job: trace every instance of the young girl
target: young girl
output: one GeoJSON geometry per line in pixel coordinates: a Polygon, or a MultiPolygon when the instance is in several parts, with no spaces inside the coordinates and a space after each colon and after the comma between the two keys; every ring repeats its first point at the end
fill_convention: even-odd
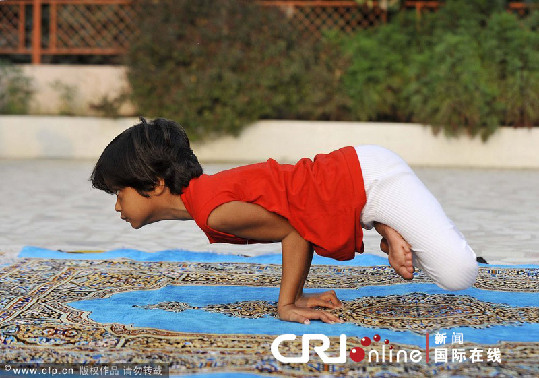
{"type": "Polygon", "coordinates": [[[375,228],[382,236],[380,248],[388,254],[391,266],[405,279],[413,279],[414,265],[424,270],[439,286],[448,290],[462,290],[474,284],[478,270],[475,254],[456,227],[447,217],[438,202],[401,158],[382,147],[372,146],[345,147],[331,153],[317,155],[314,160],[302,159],[296,165],[280,164],[273,160],[231,169],[212,175],[204,175],[184,130],[177,124],[164,118],[148,123],[141,117],[141,122],[120,134],[105,148],[93,171],[91,179],[93,187],[118,196],[115,209],[134,229],[161,220],[194,220],[211,242],[241,243],[282,242],[282,277],[278,302],[279,319],[309,324],[310,319],[319,319],[327,323],[342,322],[337,316],[311,307],[337,308],[343,306],[333,291],[312,295],[303,295],[303,286],[309,270],[313,252],[339,260],[351,260],[357,252],[363,252],[362,228],[375,228]]]}

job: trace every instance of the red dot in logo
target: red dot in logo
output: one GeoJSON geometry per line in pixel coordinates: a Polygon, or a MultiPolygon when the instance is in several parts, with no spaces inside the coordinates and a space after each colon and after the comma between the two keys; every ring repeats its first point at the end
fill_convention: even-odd
{"type": "Polygon", "coordinates": [[[368,337],[363,337],[361,340],[362,347],[363,346],[369,346],[371,343],[371,339],[368,337]]]}
{"type": "Polygon", "coordinates": [[[394,348],[392,344],[389,348],[390,350],[394,348]]]}
{"type": "Polygon", "coordinates": [[[376,342],[380,341],[381,338],[380,335],[376,334],[373,336],[373,340],[376,342]]]}
{"type": "Polygon", "coordinates": [[[353,361],[358,362],[362,361],[364,359],[365,355],[365,353],[363,349],[358,347],[354,348],[350,351],[350,357],[353,361]]]}
{"type": "Polygon", "coordinates": [[[387,339],[385,339],[384,342],[385,344],[389,344],[389,340],[387,339]]]}

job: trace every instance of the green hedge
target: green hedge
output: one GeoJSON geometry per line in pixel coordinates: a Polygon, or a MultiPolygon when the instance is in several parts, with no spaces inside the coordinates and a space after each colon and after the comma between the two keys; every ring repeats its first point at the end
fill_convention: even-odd
{"type": "Polygon", "coordinates": [[[133,99],[139,111],[148,116],[162,116],[174,119],[181,123],[193,138],[208,137],[225,133],[237,134],[246,124],[262,118],[339,119],[341,111],[347,105],[338,94],[339,81],[336,72],[340,68],[338,49],[301,37],[283,13],[274,7],[268,8],[249,0],[142,0],[140,9],[144,10],[136,21],[139,31],[128,53],[129,78],[133,91],[133,99]]]}
{"type": "Polygon", "coordinates": [[[444,130],[449,136],[464,132],[488,138],[499,125],[528,126],[539,124],[539,45],[537,12],[522,20],[505,11],[505,1],[469,0],[448,0],[440,10],[417,18],[414,12],[401,11],[386,24],[347,36],[329,32],[321,41],[301,36],[280,9],[262,6],[250,0],[140,0],[142,12],[136,22],[140,30],[128,54],[129,78],[133,92],[133,101],[143,115],[173,118],[183,124],[195,139],[228,133],[237,134],[247,123],[260,119],[353,120],[416,122],[433,125],[435,131],[444,130]]]}
{"type": "Polygon", "coordinates": [[[506,11],[504,2],[498,2],[453,0],[447,1],[440,10],[417,19],[414,12],[402,12],[389,23],[374,29],[359,32],[352,36],[342,38],[341,44],[344,52],[354,58],[344,77],[346,94],[353,100],[352,111],[358,120],[373,120],[414,121],[432,125],[435,131],[444,130],[447,135],[455,135],[464,132],[487,139],[499,125],[516,126],[539,125],[539,39],[536,13],[524,21],[506,11]]]}

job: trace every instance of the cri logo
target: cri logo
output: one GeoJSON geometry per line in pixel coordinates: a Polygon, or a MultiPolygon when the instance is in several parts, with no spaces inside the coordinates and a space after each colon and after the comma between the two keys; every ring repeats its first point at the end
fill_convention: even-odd
{"type": "MultiPolygon", "coordinates": [[[[291,334],[284,334],[277,337],[273,342],[271,346],[271,350],[274,357],[279,361],[283,363],[307,363],[309,359],[310,340],[315,340],[322,341],[322,345],[318,346],[312,346],[314,350],[322,360],[326,364],[346,363],[346,334],[340,334],[339,356],[334,357],[327,356],[326,351],[330,345],[330,341],[328,337],[322,334],[304,334],[302,337],[302,352],[300,356],[291,357],[283,356],[278,348],[284,341],[294,341],[297,335],[291,334]]],[[[355,347],[350,351],[349,355],[352,360],[356,362],[361,362],[368,355],[368,361],[385,362],[393,362],[393,345],[388,346],[389,351],[386,357],[386,347],[389,343],[388,339],[384,340],[384,344],[382,344],[381,357],[377,350],[371,349],[367,355],[365,351],[362,347],[367,347],[372,343],[370,337],[363,337],[361,340],[361,347],[355,347]]],[[[412,350],[408,357],[408,352],[404,350],[399,350],[396,355],[396,362],[407,362],[409,357],[412,362],[416,363],[420,362],[422,358],[420,350],[412,350]]],[[[379,342],[382,338],[376,333],[373,337],[374,342],[379,342]]]]}
{"type": "MultiPolygon", "coordinates": [[[[364,349],[359,347],[354,347],[350,352],[350,357],[353,361],[358,362],[362,361],[365,357],[365,353],[364,349]]],[[[361,340],[361,345],[365,347],[370,346],[371,344],[371,339],[368,337],[363,337],[361,340]]],[[[375,342],[379,342],[381,339],[380,335],[376,334],[372,337],[375,342]]],[[[385,338],[384,343],[385,345],[389,344],[389,340],[385,338]]],[[[389,348],[391,351],[393,348],[392,344],[389,348]]]]}
{"type": "Polygon", "coordinates": [[[324,352],[329,348],[330,342],[329,338],[322,334],[304,334],[302,338],[302,354],[298,357],[286,357],[281,354],[279,350],[279,345],[284,341],[292,341],[296,339],[296,335],[292,334],[284,334],[277,337],[273,342],[271,346],[271,350],[274,357],[279,361],[283,363],[307,363],[309,360],[309,348],[310,340],[322,340],[322,345],[313,347],[315,351],[320,357],[324,363],[346,363],[346,334],[340,334],[340,352],[338,357],[330,357],[324,352]]]}

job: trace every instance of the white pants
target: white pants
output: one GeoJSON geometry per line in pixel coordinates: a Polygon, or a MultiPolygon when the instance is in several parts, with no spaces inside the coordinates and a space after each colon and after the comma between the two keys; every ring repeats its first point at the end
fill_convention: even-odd
{"type": "Polygon", "coordinates": [[[476,255],[451,220],[447,217],[439,203],[406,163],[396,154],[382,147],[369,145],[356,147],[362,171],[367,199],[361,218],[362,227],[372,229],[374,221],[385,224],[398,231],[411,246],[414,266],[420,268],[439,286],[448,290],[462,290],[474,285],[478,272],[476,255]]]}

